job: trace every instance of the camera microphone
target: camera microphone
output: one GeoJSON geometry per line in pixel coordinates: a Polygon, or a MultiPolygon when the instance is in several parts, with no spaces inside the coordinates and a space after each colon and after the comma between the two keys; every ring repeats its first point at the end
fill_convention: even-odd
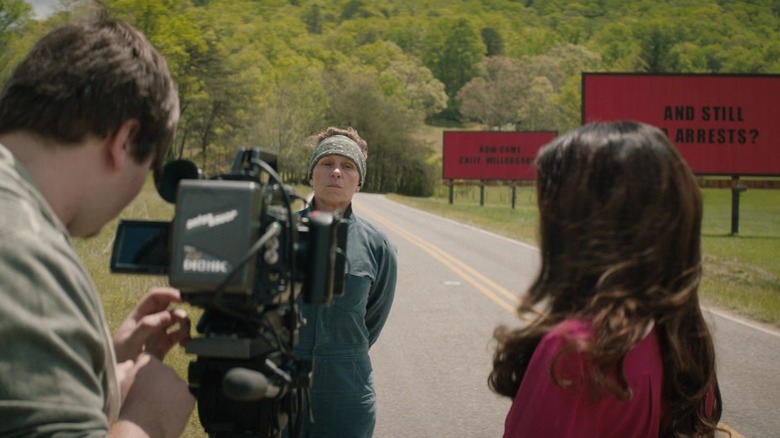
{"type": "Polygon", "coordinates": [[[158,193],[164,200],[170,203],[176,203],[177,193],[179,182],[184,179],[203,179],[204,177],[199,168],[192,162],[188,160],[181,159],[171,161],[165,164],[162,173],[155,182],[158,193]]]}
{"type": "Polygon", "coordinates": [[[275,398],[282,392],[282,388],[271,384],[266,376],[260,372],[244,368],[236,367],[227,371],[222,380],[222,389],[225,395],[234,400],[241,401],[254,401],[266,398],[275,398]]]}

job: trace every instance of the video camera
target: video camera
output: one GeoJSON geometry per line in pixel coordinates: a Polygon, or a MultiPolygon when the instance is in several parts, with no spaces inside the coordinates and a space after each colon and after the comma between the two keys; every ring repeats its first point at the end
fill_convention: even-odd
{"type": "Polygon", "coordinates": [[[199,418],[210,437],[279,437],[289,422],[290,437],[297,436],[293,418],[301,419],[302,398],[311,384],[312,362],[296,357],[293,352],[302,322],[297,301],[300,296],[308,304],[326,305],[343,292],[346,258],[346,225],[337,214],[315,211],[302,215],[292,212],[292,199],[302,199],[282,183],[276,171],[276,157],[257,148],[243,148],[235,157],[230,173],[206,179],[191,161],[177,160],[168,163],[156,183],[159,195],[176,206],[174,218],[171,222],[121,220],[118,226],[111,258],[111,272],[168,275],[170,284],[181,291],[183,300],[204,310],[197,326],[198,336],[186,342],[185,351],[198,357],[189,364],[188,379],[191,392],[197,397],[199,418]]]}

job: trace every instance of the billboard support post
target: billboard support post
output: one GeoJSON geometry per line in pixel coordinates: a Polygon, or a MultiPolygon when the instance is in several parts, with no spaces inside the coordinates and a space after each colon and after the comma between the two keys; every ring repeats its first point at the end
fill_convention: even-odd
{"type": "Polygon", "coordinates": [[[449,181],[448,179],[449,191],[449,204],[452,205],[454,200],[454,180],[450,179],[449,181]]]}
{"type": "Polygon", "coordinates": [[[515,182],[513,181],[511,186],[512,192],[511,201],[513,211],[516,207],[517,191],[517,187],[515,182]]]}
{"type": "Polygon", "coordinates": [[[485,203],[485,182],[486,181],[482,180],[480,182],[480,206],[483,207],[484,207],[485,203]]]}
{"type": "Polygon", "coordinates": [[[732,176],[732,205],[731,228],[731,235],[733,236],[738,235],[739,231],[739,222],[740,216],[739,212],[740,206],[740,197],[741,193],[747,190],[747,186],[739,184],[739,176],[732,176]]]}

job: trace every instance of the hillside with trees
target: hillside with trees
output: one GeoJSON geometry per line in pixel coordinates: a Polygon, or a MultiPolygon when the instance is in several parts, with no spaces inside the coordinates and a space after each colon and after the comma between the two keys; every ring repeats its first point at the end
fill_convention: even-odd
{"type": "MultiPolygon", "coordinates": [[[[707,73],[780,73],[780,0],[733,1],[729,0],[580,0],[102,0],[112,13],[141,29],[168,60],[179,88],[182,116],[172,155],[196,160],[208,175],[225,170],[239,146],[260,147],[278,156],[282,176],[291,183],[303,182],[309,151],[305,137],[330,125],[353,126],[368,140],[370,174],[364,190],[427,196],[440,178],[440,150],[421,134],[427,124],[456,128],[465,124],[498,130],[551,130],[562,132],[580,124],[581,72],[707,73]]],[[[31,7],[23,0],[0,0],[0,84],[41,33],[60,23],[75,20],[98,6],[93,0],[60,0],[57,12],[43,20],[35,20],[31,7]]]]}

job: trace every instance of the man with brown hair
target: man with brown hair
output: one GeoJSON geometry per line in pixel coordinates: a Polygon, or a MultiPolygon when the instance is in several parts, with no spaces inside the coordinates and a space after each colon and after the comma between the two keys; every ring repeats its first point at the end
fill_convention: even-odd
{"type": "Polygon", "coordinates": [[[189,318],[183,310],[168,307],[181,299],[178,291],[166,287],[150,290],[123,323],[113,341],[108,330],[100,295],[72,245],[71,238],[94,236],[140,192],[151,167],[158,168],[171,142],[179,119],[178,96],[165,61],[142,34],[128,24],[114,19],[103,18],[60,27],[42,38],[13,72],[0,97],[0,291],[0,436],[180,436],[196,402],[182,379],[162,361],[169,350],[189,337],[189,318]]]}

